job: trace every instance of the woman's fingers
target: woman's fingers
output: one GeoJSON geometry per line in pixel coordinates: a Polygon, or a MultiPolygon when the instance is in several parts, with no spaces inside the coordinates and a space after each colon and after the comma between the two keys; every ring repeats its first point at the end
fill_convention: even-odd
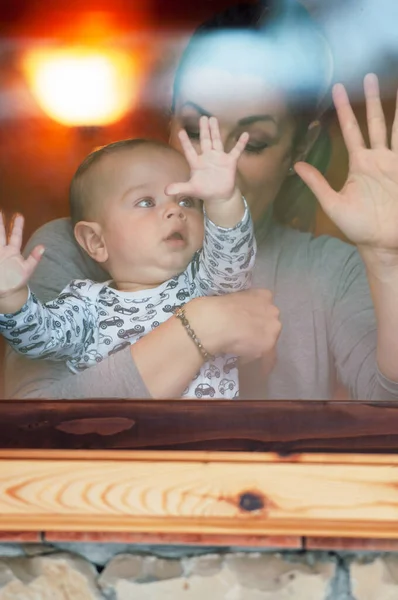
{"type": "Polygon", "coordinates": [[[332,218],[333,208],[334,204],[339,201],[339,196],[331,187],[325,178],[316,168],[309,164],[301,161],[294,164],[294,168],[296,172],[317,198],[325,212],[332,218]]]}
{"type": "Polygon", "coordinates": [[[235,293],[220,297],[223,309],[221,320],[227,325],[227,330],[231,331],[232,337],[223,350],[246,359],[253,360],[272,350],[275,346],[279,337],[281,330],[280,314],[278,309],[273,303],[272,295],[268,290],[251,288],[253,289],[235,293]]]}
{"type": "Polygon", "coordinates": [[[391,149],[396,153],[398,153],[398,92],[397,90],[396,103],[396,108],[394,120],[392,129],[391,144],[391,149]]]}
{"type": "Polygon", "coordinates": [[[376,75],[372,74],[367,74],[364,80],[364,88],[366,103],[367,122],[369,134],[370,144],[372,148],[383,148],[387,147],[387,131],[385,118],[380,97],[379,84],[376,75]]]}
{"type": "Polygon", "coordinates": [[[221,139],[219,127],[217,118],[211,116],[208,121],[210,131],[210,135],[212,143],[212,148],[217,151],[222,152],[224,151],[223,143],[221,139]]]}
{"type": "Polygon", "coordinates": [[[342,133],[348,152],[351,153],[360,148],[364,148],[365,144],[359,125],[351,106],[346,90],[342,84],[336,84],[333,88],[333,100],[337,113],[342,133]]]}
{"type": "Polygon", "coordinates": [[[263,375],[268,376],[271,372],[275,366],[277,361],[277,354],[275,346],[274,348],[267,352],[268,353],[263,354],[260,360],[261,362],[262,371],[263,375]]]}
{"type": "Polygon", "coordinates": [[[249,139],[249,135],[247,132],[243,132],[245,133],[242,133],[234,147],[230,152],[230,156],[237,160],[239,159],[244,150],[249,139]]]}
{"type": "Polygon", "coordinates": [[[9,245],[17,250],[20,250],[22,245],[23,228],[24,224],[24,219],[22,215],[17,214],[14,218],[12,223],[10,236],[9,239],[9,245]]]}
{"type": "Polygon", "coordinates": [[[200,146],[203,153],[212,149],[212,141],[210,133],[209,118],[205,116],[202,116],[199,121],[200,146]]]}
{"type": "Polygon", "coordinates": [[[0,210],[0,248],[3,247],[5,247],[7,242],[7,238],[6,233],[4,219],[3,214],[0,210]]]}
{"type": "Polygon", "coordinates": [[[186,160],[192,168],[195,164],[198,156],[196,151],[192,144],[186,131],[183,129],[178,132],[178,136],[184,153],[186,160]]]}

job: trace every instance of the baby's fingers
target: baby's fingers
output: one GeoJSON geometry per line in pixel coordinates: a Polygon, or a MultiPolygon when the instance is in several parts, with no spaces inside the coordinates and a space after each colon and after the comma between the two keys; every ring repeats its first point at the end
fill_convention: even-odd
{"type": "Polygon", "coordinates": [[[166,195],[172,196],[176,196],[181,194],[192,195],[193,192],[192,187],[189,181],[187,182],[173,183],[166,186],[165,191],[166,195]]]}
{"type": "Polygon", "coordinates": [[[238,160],[244,150],[249,139],[249,135],[247,132],[243,132],[245,133],[242,133],[234,147],[230,152],[229,155],[238,160]]]}
{"type": "Polygon", "coordinates": [[[12,224],[11,229],[11,233],[9,239],[9,246],[10,246],[18,250],[22,249],[21,248],[23,231],[24,219],[22,215],[17,214],[14,218],[12,224]]]}
{"type": "Polygon", "coordinates": [[[30,277],[36,268],[42,257],[44,253],[45,249],[43,245],[37,245],[32,251],[28,257],[25,262],[25,266],[27,271],[27,276],[30,277]]]}

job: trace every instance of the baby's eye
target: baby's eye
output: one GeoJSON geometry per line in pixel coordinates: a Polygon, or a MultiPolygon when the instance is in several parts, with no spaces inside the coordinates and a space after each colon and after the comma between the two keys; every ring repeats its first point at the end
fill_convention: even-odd
{"type": "Polygon", "coordinates": [[[155,203],[153,199],[151,198],[144,198],[140,200],[136,205],[137,206],[145,208],[149,208],[155,206],[155,203]]]}
{"type": "Polygon", "coordinates": [[[195,207],[195,199],[190,197],[184,197],[179,200],[179,205],[184,207],[187,208],[191,208],[195,207]]]}

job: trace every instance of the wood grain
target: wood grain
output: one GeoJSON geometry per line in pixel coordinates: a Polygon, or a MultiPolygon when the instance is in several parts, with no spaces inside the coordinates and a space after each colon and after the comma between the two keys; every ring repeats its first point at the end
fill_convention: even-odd
{"type": "Polygon", "coordinates": [[[92,462],[107,460],[131,461],[132,457],[143,462],[163,461],[183,463],[192,461],[206,463],[211,462],[214,456],[224,463],[249,463],[253,464],[286,463],[352,465],[358,464],[363,465],[398,465],[398,454],[351,454],[313,453],[293,454],[286,456],[281,456],[276,453],[219,452],[205,451],[181,451],[167,450],[163,451],[141,450],[136,451],[124,450],[69,450],[25,449],[0,449],[0,459],[13,460],[36,460],[57,461],[61,460],[76,461],[88,460],[92,462]]]}
{"type": "Polygon", "coordinates": [[[277,452],[280,456],[306,452],[377,453],[396,453],[398,448],[398,403],[331,402],[315,401],[169,401],[135,400],[123,401],[110,399],[83,401],[0,401],[0,448],[94,449],[213,450],[260,452],[277,452]]]}
{"type": "Polygon", "coordinates": [[[206,461],[191,452],[184,460],[163,458],[161,451],[149,461],[131,452],[120,460],[118,451],[108,452],[108,458],[89,460],[89,452],[84,459],[46,458],[46,452],[31,459],[27,450],[24,458],[0,459],[0,530],[138,531],[143,532],[220,534],[341,536],[398,538],[398,531],[395,525],[398,518],[398,466],[396,461],[388,465],[388,456],[384,456],[384,464],[370,464],[364,456],[364,464],[341,464],[310,462],[285,461],[280,462],[252,461],[250,455],[234,461],[232,452],[225,461],[220,453],[208,453],[206,461]]]}
{"type": "Polygon", "coordinates": [[[83,531],[136,532],[142,534],[230,536],[316,536],[398,539],[396,524],[398,516],[398,403],[244,401],[240,402],[212,401],[97,401],[0,401],[0,531],[83,531]]]}

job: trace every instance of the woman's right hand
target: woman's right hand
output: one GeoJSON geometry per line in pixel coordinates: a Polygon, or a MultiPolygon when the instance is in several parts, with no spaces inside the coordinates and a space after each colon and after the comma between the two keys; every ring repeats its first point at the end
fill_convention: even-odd
{"type": "Polygon", "coordinates": [[[186,314],[193,328],[207,351],[215,355],[226,353],[241,357],[245,361],[250,361],[269,354],[274,351],[282,327],[279,318],[279,309],[273,304],[271,291],[264,289],[252,289],[223,295],[194,299],[185,306],[186,314]]]}
{"type": "MultiPolygon", "coordinates": [[[[273,305],[271,292],[261,289],[253,289],[246,291],[236,292],[220,296],[202,297],[191,300],[184,307],[188,321],[206,350],[215,355],[225,353],[241,357],[245,361],[250,361],[260,357],[272,355],[281,329],[278,309],[273,305]]],[[[203,358],[185,329],[177,318],[170,318],[130,347],[131,354],[142,379],[152,398],[178,398],[203,364],[203,358]]]]}

